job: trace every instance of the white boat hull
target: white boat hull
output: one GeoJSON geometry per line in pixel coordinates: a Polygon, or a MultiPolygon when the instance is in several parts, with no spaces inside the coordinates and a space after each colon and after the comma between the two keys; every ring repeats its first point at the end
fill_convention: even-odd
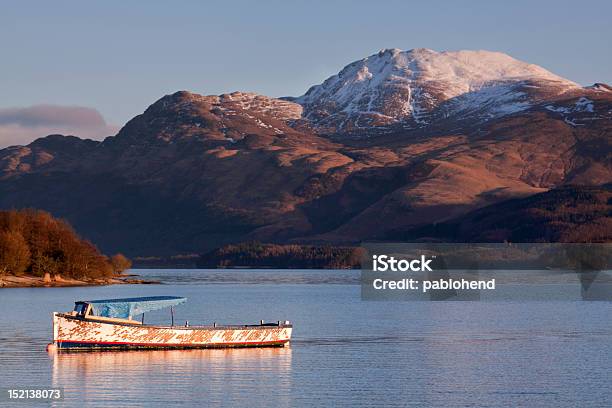
{"type": "Polygon", "coordinates": [[[98,321],[93,318],[83,318],[61,313],[53,313],[53,337],[54,345],[59,349],[102,349],[141,348],[211,348],[283,346],[290,341],[292,330],[292,325],[279,323],[258,325],[233,326],[194,326],[190,327],[141,325],[98,321]]]}

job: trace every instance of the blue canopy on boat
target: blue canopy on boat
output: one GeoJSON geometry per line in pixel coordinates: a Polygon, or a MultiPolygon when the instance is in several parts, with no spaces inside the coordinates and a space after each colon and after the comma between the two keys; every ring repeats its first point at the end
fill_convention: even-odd
{"type": "Polygon", "coordinates": [[[97,316],[128,319],[136,315],[151,311],[178,305],[184,303],[187,299],[183,297],[169,296],[153,296],[151,297],[141,297],[117,299],[113,299],[93,300],[77,302],[75,303],[86,303],[91,305],[93,315],[97,316]]]}

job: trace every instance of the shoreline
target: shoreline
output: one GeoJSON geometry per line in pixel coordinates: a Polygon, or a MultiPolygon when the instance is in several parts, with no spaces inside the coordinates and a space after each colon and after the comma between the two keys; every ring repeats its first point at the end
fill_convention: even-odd
{"type": "Polygon", "coordinates": [[[46,280],[42,277],[26,275],[20,276],[8,276],[0,277],[0,289],[7,288],[49,287],[68,287],[91,286],[119,285],[124,284],[160,284],[160,281],[151,281],[135,278],[136,275],[130,275],[118,276],[110,278],[88,279],[77,279],[63,278],[46,280]]]}

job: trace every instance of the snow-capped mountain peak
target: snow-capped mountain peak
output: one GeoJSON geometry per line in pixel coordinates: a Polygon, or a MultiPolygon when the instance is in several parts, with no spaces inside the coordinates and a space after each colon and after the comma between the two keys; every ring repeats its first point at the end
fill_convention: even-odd
{"type": "Polygon", "coordinates": [[[456,114],[477,113],[484,119],[503,115],[525,109],[538,100],[540,95],[558,94],[579,86],[534,64],[522,62],[502,53],[486,51],[455,51],[437,52],[431,49],[421,48],[404,51],[395,48],[382,50],[375,54],[347,65],[337,74],[330,77],[321,84],[311,87],[306,94],[293,100],[303,106],[305,116],[318,126],[349,130],[362,127],[381,126],[399,122],[411,122],[420,127],[432,122],[434,114],[448,117],[456,114]]]}

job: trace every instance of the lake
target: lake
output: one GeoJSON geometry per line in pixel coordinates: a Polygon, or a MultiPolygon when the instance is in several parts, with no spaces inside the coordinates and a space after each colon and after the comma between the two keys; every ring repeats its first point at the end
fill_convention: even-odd
{"type": "MultiPolygon", "coordinates": [[[[290,406],[371,406],[596,407],[610,406],[612,398],[612,303],[606,302],[558,301],[536,302],[421,302],[361,301],[358,271],[136,270],[138,275],[163,281],[163,285],[121,285],[101,287],[0,289],[0,388],[36,386],[64,387],[66,399],[51,406],[76,406],[115,407],[138,406],[157,407],[202,405],[263,407],[290,406]],[[289,320],[295,325],[290,347],[250,349],[94,352],[47,354],[45,348],[51,339],[51,312],[72,310],[74,300],[155,295],[186,296],[189,302],[175,308],[176,323],[256,323],[263,319],[268,321],[289,320]]],[[[145,315],[145,322],[170,322],[168,310],[145,315]]]]}

